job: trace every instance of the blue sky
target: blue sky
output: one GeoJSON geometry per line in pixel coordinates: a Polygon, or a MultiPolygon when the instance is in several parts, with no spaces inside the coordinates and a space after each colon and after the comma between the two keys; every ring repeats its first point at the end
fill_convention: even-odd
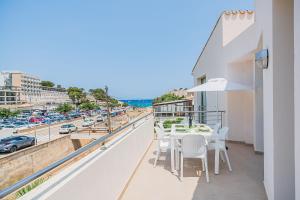
{"type": "Polygon", "coordinates": [[[191,72],[196,60],[220,14],[223,10],[254,9],[253,0],[192,0],[188,1],[176,0],[128,0],[124,1],[118,0],[28,0],[24,1],[10,0],[0,0],[0,70],[18,70],[37,75],[44,80],[50,80],[65,87],[74,86],[82,87],[86,89],[109,86],[111,95],[121,98],[150,98],[155,97],[173,88],[186,87],[191,87],[193,83],[191,72]]]}

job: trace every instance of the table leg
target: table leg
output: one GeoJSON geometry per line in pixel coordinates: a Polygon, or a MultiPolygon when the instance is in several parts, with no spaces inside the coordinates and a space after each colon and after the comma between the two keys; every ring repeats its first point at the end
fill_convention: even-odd
{"type": "Polygon", "coordinates": [[[219,148],[216,148],[215,151],[215,174],[219,174],[219,158],[220,152],[219,148]]]}
{"type": "Polygon", "coordinates": [[[176,169],[178,172],[179,168],[179,153],[177,149],[174,149],[175,153],[175,163],[176,169]]]}

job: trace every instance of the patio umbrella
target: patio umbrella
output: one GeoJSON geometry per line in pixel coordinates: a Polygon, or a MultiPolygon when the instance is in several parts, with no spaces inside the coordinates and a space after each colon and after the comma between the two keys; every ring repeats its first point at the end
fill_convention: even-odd
{"type": "Polygon", "coordinates": [[[243,91],[252,90],[252,88],[242,84],[236,82],[228,81],[227,79],[223,78],[216,78],[214,79],[210,79],[205,83],[192,88],[187,91],[190,92],[205,92],[203,91],[209,92],[207,91],[217,92],[217,113],[218,111],[218,92],[223,91],[243,91]]]}

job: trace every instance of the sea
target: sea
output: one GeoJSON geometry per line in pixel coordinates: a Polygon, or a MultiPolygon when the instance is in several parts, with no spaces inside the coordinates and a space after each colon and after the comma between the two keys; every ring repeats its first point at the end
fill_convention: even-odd
{"type": "Polygon", "coordinates": [[[129,105],[135,107],[142,108],[151,107],[152,105],[153,100],[151,99],[135,99],[133,100],[119,100],[121,101],[128,104],[129,105]]]}

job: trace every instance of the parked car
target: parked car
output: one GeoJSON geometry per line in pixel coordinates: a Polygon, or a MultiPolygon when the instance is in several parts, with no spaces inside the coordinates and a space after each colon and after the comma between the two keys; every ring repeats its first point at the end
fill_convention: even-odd
{"type": "Polygon", "coordinates": [[[40,123],[44,121],[44,118],[40,117],[31,117],[29,120],[30,123],[40,123]]]}
{"type": "Polygon", "coordinates": [[[59,133],[62,134],[70,133],[73,132],[77,131],[77,127],[73,124],[65,124],[64,126],[63,124],[59,130],[59,133]]]}
{"type": "Polygon", "coordinates": [[[17,121],[15,122],[14,122],[13,126],[14,124],[17,128],[18,127],[28,126],[29,123],[26,121],[17,121]]]}
{"type": "Polygon", "coordinates": [[[81,116],[82,115],[78,112],[73,112],[75,113],[70,113],[69,116],[73,118],[80,118],[81,116]]]}
{"type": "Polygon", "coordinates": [[[24,115],[18,115],[16,118],[17,121],[28,121],[28,116],[24,115]]]}
{"type": "Polygon", "coordinates": [[[9,152],[11,153],[16,151],[22,148],[23,148],[35,145],[35,139],[34,137],[22,136],[11,136],[0,140],[0,152],[9,152]]]}
{"type": "Polygon", "coordinates": [[[85,119],[82,124],[82,127],[88,127],[94,125],[95,122],[91,119],[85,119]]]}
{"type": "Polygon", "coordinates": [[[103,112],[100,114],[104,117],[107,117],[108,115],[108,113],[107,112],[103,112]]]}
{"type": "Polygon", "coordinates": [[[12,124],[6,124],[5,123],[4,128],[16,128],[16,126],[12,124]]]}
{"type": "Polygon", "coordinates": [[[99,122],[103,122],[104,120],[105,119],[101,116],[97,116],[96,121],[99,122]]]}

